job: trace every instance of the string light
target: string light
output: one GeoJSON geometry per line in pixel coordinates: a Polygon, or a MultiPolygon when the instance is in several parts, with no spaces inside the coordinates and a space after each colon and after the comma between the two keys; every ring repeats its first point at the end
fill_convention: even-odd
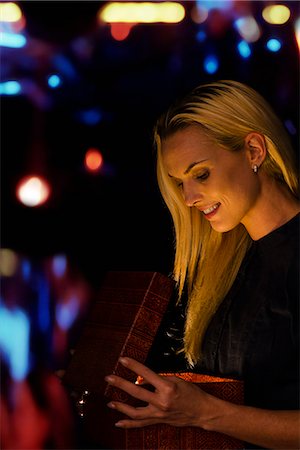
{"type": "Polygon", "coordinates": [[[0,249],[0,272],[1,276],[3,276],[10,277],[14,275],[17,269],[18,263],[18,257],[16,253],[12,250],[3,248],[4,249],[0,249]]]}
{"type": "Polygon", "coordinates": [[[101,9],[99,13],[99,19],[105,22],[110,23],[116,22],[117,23],[155,23],[159,22],[166,23],[177,23],[182,21],[185,16],[185,9],[181,4],[174,2],[130,2],[110,2],[101,9]]]}
{"type": "Polygon", "coordinates": [[[298,18],[295,22],[295,35],[299,50],[300,50],[300,18],[298,18]]]}
{"type": "Polygon", "coordinates": [[[55,88],[59,86],[61,83],[61,79],[58,75],[54,74],[48,77],[48,84],[51,88],[55,88]]]}

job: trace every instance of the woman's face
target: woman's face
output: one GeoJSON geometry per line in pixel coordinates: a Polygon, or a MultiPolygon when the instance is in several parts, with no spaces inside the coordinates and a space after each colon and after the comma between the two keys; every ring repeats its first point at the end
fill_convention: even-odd
{"type": "Polygon", "coordinates": [[[260,186],[257,175],[253,173],[251,161],[250,152],[244,149],[237,152],[226,150],[215,143],[209,137],[205,135],[201,128],[195,125],[178,131],[162,142],[162,153],[163,163],[169,175],[181,191],[185,202],[189,207],[197,207],[215,230],[221,232],[229,231],[241,222],[247,227],[248,222],[254,219],[252,214],[259,196],[260,186]]]}

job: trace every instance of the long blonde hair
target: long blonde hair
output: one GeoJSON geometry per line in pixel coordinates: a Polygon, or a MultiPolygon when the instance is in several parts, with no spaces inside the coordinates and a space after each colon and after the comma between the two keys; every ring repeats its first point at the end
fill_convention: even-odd
{"type": "Polygon", "coordinates": [[[200,86],[170,108],[158,121],[154,132],[157,150],[157,174],[160,190],[173,218],[175,237],[175,258],[173,275],[178,284],[180,297],[186,285],[189,298],[184,338],[184,352],[190,365],[194,365],[201,358],[201,345],[208,325],[214,313],[234,282],[245,254],[251,244],[251,239],[242,224],[225,233],[220,233],[212,229],[209,223],[199,211],[186,205],[180,191],[174,182],[168,175],[163,164],[161,146],[163,140],[177,131],[191,125],[198,125],[220,146],[232,151],[240,151],[244,146],[244,140],[248,133],[254,131],[264,136],[267,149],[267,155],[262,167],[268,175],[286,184],[294,196],[298,197],[298,179],[294,153],[285,129],[266,101],[253,89],[239,82],[226,80],[200,86]]]}

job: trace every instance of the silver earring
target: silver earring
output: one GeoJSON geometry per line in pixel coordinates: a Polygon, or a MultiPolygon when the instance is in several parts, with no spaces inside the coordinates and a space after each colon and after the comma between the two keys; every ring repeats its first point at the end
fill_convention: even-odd
{"type": "Polygon", "coordinates": [[[258,173],[258,165],[254,164],[256,165],[253,165],[252,169],[255,174],[258,173]]]}

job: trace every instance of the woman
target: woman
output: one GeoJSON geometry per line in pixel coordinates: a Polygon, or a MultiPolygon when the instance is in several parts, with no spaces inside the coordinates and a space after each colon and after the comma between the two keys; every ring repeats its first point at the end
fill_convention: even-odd
{"type": "Polygon", "coordinates": [[[222,81],[201,86],[171,108],[158,122],[155,133],[158,154],[157,161],[158,182],[165,201],[173,217],[176,239],[174,277],[178,284],[180,296],[186,288],[189,297],[184,334],[184,353],[187,361],[197,372],[244,379],[245,385],[245,405],[235,405],[211,396],[200,389],[175,377],[165,379],[134,360],[125,357],[121,362],[156,388],[151,392],[113,375],[106,378],[109,383],[148,403],[147,407],[137,408],[113,401],[108,406],[129,416],[115,424],[124,428],[139,427],[157,423],[165,423],[176,426],[197,426],[229,435],[262,448],[299,448],[299,424],[298,358],[299,246],[299,203],[297,171],[293,152],[284,128],[263,98],[251,88],[235,81],[222,81]]]}

